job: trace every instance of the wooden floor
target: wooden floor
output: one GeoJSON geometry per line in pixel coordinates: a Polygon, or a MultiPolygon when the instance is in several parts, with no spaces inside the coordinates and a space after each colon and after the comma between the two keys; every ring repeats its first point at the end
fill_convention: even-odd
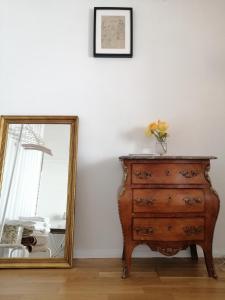
{"type": "Polygon", "coordinates": [[[131,278],[121,279],[121,261],[118,259],[81,259],[74,261],[74,268],[70,269],[52,269],[0,270],[0,300],[78,300],[149,300],[157,300],[161,299],[166,300],[225,300],[225,265],[221,266],[221,260],[216,261],[216,265],[217,273],[219,278],[216,280],[207,277],[205,265],[202,260],[196,263],[187,258],[154,258],[150,259],[133,259],[131,278]]]}

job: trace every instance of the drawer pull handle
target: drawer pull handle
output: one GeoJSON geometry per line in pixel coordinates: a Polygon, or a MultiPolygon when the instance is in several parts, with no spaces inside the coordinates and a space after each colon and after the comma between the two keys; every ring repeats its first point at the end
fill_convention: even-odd
{"type": "Polygon", "coordinates": [[[179,172],[182,176],[188,179],[188,178],[192,178],[197,176],[201,173],[199,171],[193,170],[183,170],[179,172]]]}
{"type": "Polygon", "coordinates": [[[200,204],[202,203],[202,199],[194,197],[184,197],[183,200],[184,201],[186,205],[191,206],[195,205],[196,204],[200,204]]]}
{"type": "Polygon", "coordinates": [[[155,200],[156,199],[151,198],[147,199],[148,198],[136,198],[135,201],[136,205],[141,206],[152,206],[154,204],[155,200]]]}
{"type": "Polygon", "coordinates": [[[186,234],[187,235],[189,236],[198,234],[203,233],[204,229],[204,227],[202,226],[187,226],[183,228],[183,230],[186,234]]]}
{"type": "Polygon", "coordinates": [[[140,179],[147,179],[147,178],[152,176],[152,173],[151,172],[143,171],[138,171],[133,174],[140,179]]]}
{"type": "Polygon", "coordinates": [[[142,235],[152,235],[154,232],[154,228],[152,227],[137,227],[134,229],[139,236],[139,234],[142,235]]]}

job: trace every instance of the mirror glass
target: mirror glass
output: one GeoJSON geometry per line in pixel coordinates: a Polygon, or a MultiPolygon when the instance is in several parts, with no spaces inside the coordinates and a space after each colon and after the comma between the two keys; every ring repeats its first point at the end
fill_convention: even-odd
{"type": "Polygon", "coordinates": [[[71,218],[73,217],[68,211],[68,182],[70,174],[70,150],[71,124],[57,124],[46,123],[42,122],[26,123],[12,123],[8,124],[5,136],[4,155],[4,166],[2,169],[2,181],[0,199],[0,259],[15,261],[22,259],[28,261],[38,259],[48,260],[64,258],[68,255],[68,250],[72,253],[72,249],[67,249],[71,243],[69,239],[71,231],[68,226],[71,226],[71,218]]]}

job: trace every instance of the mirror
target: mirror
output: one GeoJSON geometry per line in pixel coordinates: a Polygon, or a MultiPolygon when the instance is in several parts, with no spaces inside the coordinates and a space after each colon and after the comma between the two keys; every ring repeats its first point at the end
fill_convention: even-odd
{"type": "Polygon", "coordinates": [[[77,136],[78,116],[2,116],[0,126],[0,253],[0,268],[27,268],[72,267],[73,245],[74,211],[76,176],[77,136]]]}

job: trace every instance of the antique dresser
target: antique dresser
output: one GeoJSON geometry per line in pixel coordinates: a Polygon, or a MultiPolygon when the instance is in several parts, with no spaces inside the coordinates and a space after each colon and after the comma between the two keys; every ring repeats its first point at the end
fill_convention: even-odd
{"type": "Polygon", "coordinates": [[[123,254],[123,278],[128,277],[131,267],[131,258],[134,247],[140,244],[147,244],[154,251],[158,251],[167,256],[175,255],[179,251],[185,249],[190,246],[192,259],[197,260],[198,256],[197,254],[196,245],[201,246],[203,250],[208,276],[216,278],[213,261],[212,252],[212,246],[214,229],[219,210],[219,199],[212,187],[208,174],[210,167],[210,160],[216,158],[205,156],[139,156],[132,155],[119,157],[123,164],[124,180],[119,197],[119,211],[123,234],[124,241],[123,254]]]}

